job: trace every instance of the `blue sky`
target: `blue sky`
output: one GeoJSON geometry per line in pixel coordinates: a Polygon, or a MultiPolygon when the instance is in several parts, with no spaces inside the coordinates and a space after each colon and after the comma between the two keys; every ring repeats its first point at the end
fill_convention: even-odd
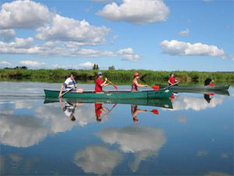
{"type": "Polygon", "coordinates": [[[24,65],[32,69],[45,68],[86,69],[90,69],[94,63],[98,64],[101,69],[108,69],[108,67],[114,65],[116,69],[140,69],[173,71],[177,70],[216,71],[234,71],[234,39],[233,20],[234,0],[226,0],[224,1],[216,0],[132,0],[41,0],[31,1],[27,0],[23,1],[0,1],[0,68],[20,66],[24,65]]]}

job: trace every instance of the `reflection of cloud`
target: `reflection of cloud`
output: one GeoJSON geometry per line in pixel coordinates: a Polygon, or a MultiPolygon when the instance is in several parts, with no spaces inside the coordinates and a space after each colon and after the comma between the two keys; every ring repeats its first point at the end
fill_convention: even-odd
{"type": "Polygon", "coordinates": [[[133,171],[136,171],[141,161],[142,160],[146,159],[148,156],[157,155],[161,147],[165,144],[167,139],[164,135],[164,134],[163,130],[149,127],[137,126],[131,126],[122,129],[112,128],[107,128],[97,134],[103,141],[110,144],[114,144],[116,143],[120,145],[120,148],[123,152],[128,153],[128,152],[135,153],[135,160],[134,162],[130,164],[130,166],[133,171]]]}
{"type": "Polygon", "coordinates": [[[146,150],[153,151],[157,151],[165,144],[166,140],[163,130],[149,127],[135,126],[132,126],[121,129],[115,128],[107,128],[97,134],[103,141],[107,143],[112,144],[116,143],[120,145],[121,150],[124,152],[130,152],[134,153],[140,151],[146,150]]]}
{"type": "Polygon", "coordinates": [[[22,161],[22,157],[17,154],[9,154],[9,159],[10,157],[11,161],[15,162],[19,163],[18,162],[22,161]]]}
{"type": "Polygon", "coordinates": [[[224,153],[222,153],[221,156],[222,158],[227,159],[231,157],[232,153],[233,152],[228,151],[230,152],[224,153]]]}
{"type": "Polygon", "coordinates": [[[28,147],[34,145],[44,138],[46,136],[49,131],[48,127],[39,119],[29,116],[22,116],[8,115],[4,115],[4,116],[0,118],[0,142],[1,144],[8,145],[16,147],[28,147]]]}
{"type": "Polygon", "coordinates": [[[3,172],[4,168],[4,156],[0,155],[0,168],[1,174],[3,172]]]}
{"type": "Polygon", "coordinates": [[[15,100],[15,109],[25,109],[23,108],[27,109],[31,109],[33,106],[32,101],[22,100],[15,100]]]}
{"type": "Polygon", "coordinates": [[[210,172],[208,173],[207,173],[203,176],[232,176],[230,175],[225,173],[219,172],[210,172]]]}
{"type": "Polygon", "coordinates": [[[180,96],[174,100],[173,103],[173,110],[186,110],[191,109],[197,111],[204,110],[208,108],[214,108],[218,105],[221,105],[224,99],[222,96],[218,97],[214,97],[210,102],[211,103],[207,103],[205,99],[203,98],[194,97],[184,96],[180,96]]]}
{"type": "Polygon", "coordinates": [[[74,163],[78,166],[82,168],[86,173],[93,173],[101,175],[106,174],[110,175],[112,171],[122,160],[122,155],[115,151],[112,151],[104,147],[100,146],[88,146],[84,151],[80,151],[75,154],[74,159],[74,163]]]}
{"type": "MultiPolygon", "coordinates": [[[[64,132],[70,130],[75,126],[83,126],[91,122],[95,122],[96,124],[96,119],[94,113],[94,104],[87,104],[80,106],[78,106],[74,114],[76,119],[74,122],[70,120],[70,117],[66,116],[63,111],[58,104],[50,104],[39,106],[34,109],[35,114],[31,115],[16,115],[15,109],[28,109],[32,108],[32,101],[27,101],[17,100],[11,104],[7,103],[3,103],[0,107],[0,143],[6,145],[17,147],[27,147],[32,146],[36,144],[43,139],[49,134],[54,134],[60,132],[64,132]],[[93,111],[90,111],[91,108],[93,111]]],[[[104,121],[108,119],[106,116],[103,120],[104,121]]]]}
{"type": "Polygon", "coordinates": [[[205,150],[202,150],[197,152],[197,156],[205,156],[203,157],[208,156],[209,152],[205,150]]]}
{"type": "Polygon", "coordinates": [[[177,119],[178,122],[185,124],[187,123],[187,116],[185,115],[181,115],[174,118],[177,119]]]}

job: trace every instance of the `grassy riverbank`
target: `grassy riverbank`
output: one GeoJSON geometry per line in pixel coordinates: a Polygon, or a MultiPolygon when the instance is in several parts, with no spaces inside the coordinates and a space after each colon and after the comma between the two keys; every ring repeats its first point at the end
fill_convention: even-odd
{"type": "MultiPolygon", "coordinates": [[[[63,82],[65,78],[67,78],[71,72],[77,72],[77,80],[86,82],[88,81],[92,82],[96,79],[98,70],[73,70],[55,69],[51,70],[47,69],[34,70],[20,69],[0,69],[0,80],[30,80],[44,82],[63,82]]],[[[152,84],[164,82],[168,80],[170,72],[166,71],[162,71],[140,70],[102,70],[103,74],[111,80],[115,82],[131,82],[134,72],[139,72],[142,82],[152,83],[152,84]]],[[[223,82],[226,84],[234,82],[234,72],[208,72],[186,71],[175,71],[174,73],[177,79],[184,83],[190,83],[188,82],[197,83],[202,83],[209,75],[217,82],[223,82]]]]}

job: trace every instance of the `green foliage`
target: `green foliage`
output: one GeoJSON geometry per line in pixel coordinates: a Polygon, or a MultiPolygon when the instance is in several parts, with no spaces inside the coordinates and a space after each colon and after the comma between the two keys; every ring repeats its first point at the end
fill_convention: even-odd
{"type": "MultiPolygon", "coordinates": [[[[23,69],[17,68],[19,69],[0,69],[0,80],[5,80],[9,79],[18,80],[32,80],[46,82],[61,82],[68,77],[69,77],[71,72],[75,72],[77,75],[76,79],[85,81],[90,80],[94,80],[97,78],[97,74],[98,70],[79,70],[49,69],[43,69],[35,70],[23,69]]],[[[113,82],[126,82],[131,83],[134,73],[138,72],[140,77],[139,82],[144,83],[150,84],[152,85],[160,83],[166,83],[169,77],[170,72],[166,71],[139,70],[114,70],[110,69],[108,70],[102,70],[104,77],[106,77],[113,82]]],[[[223,82],[224,84],[233,83],[234,79],[234,72],[212,72],[182,71],[174,71],[175,78],[183,84],[198,83],[203,84],[204,80],[209,76],[216,82],[223,82]]],[[[95,64],[95,69],[99,66],[95,64]]]]}
{"type": "Polygon", "coordinates": [[[109,65],[108,70],[115,70],[115,67],[114,66],[110,66],[109,65]]]}

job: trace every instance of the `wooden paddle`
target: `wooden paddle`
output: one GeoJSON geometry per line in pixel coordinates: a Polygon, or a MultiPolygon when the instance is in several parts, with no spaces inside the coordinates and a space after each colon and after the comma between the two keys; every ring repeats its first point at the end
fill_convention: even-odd
{"type": "Polygon", "coordinates": [[[108,115],[117,105],[117,103],[115,103],[112,108],[111,108],[107,114],[108,115]]]}
{"type": "Polygon", "coordinates": [[[167,86],[163,88],[164,90],[169,88],[178,84],[180,82],[176,82],[178,83],[175,83],[169,86],[167,86]]]}
{"type": "Polygon", "coordinates": [[[118,87],[112,83],[112,82],[108,80],[109,83],[113,85],[116,90],[118,90],[118,87]]]}
{"type": "MultiPolygon", "coordinates": [[[[157,85],[153,86],[151,86],[152,89],[156,91],[160,90],[159,89],[159,86],[157,85]]],[[[149,87],[150,87],[150,86],[149,85],[149,87]]]]}
{"type": "Polygon", "coordinates": [[[156,115],[160,114],[159,113],[157,109],[152,109],[154,110],[149,111],[151,110],[146,110],[146,112],[151,112],[156,115]]]}
{"type": "MultiPolygon", "coordinates": [[[[61,96],[62,97],[67,93],[75,89],[76,88],[72,88],[64,92],[61,96]]],[[[59,98],[60,98],[60,97],[59,96],[59,98]]]]}

